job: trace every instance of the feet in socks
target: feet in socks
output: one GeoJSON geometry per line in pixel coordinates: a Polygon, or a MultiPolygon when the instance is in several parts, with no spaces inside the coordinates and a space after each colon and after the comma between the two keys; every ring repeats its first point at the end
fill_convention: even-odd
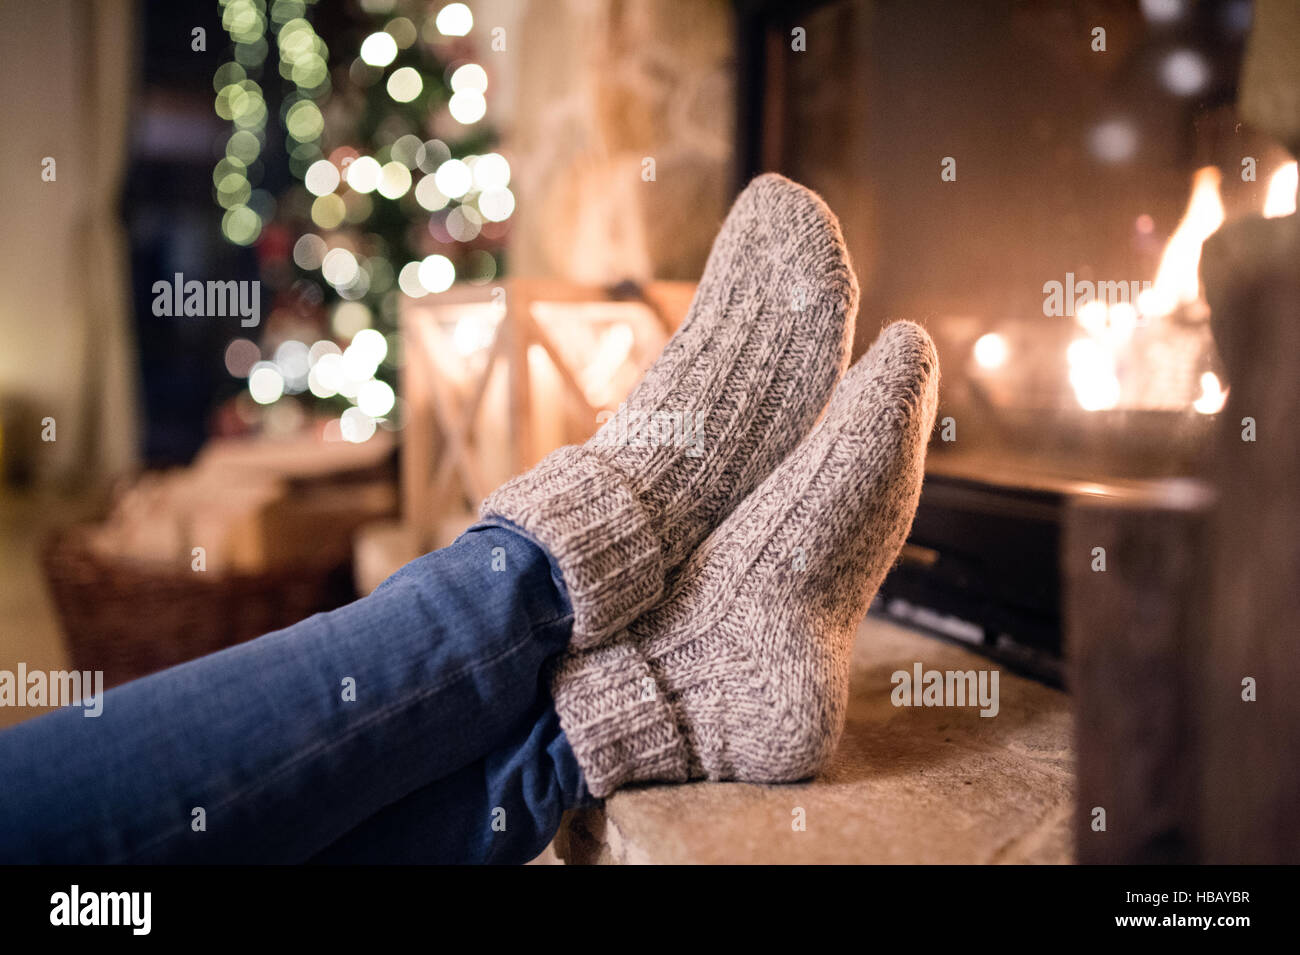
{"type": "Polygon", "coordinates": [[[737,198],[712,249],[706,269],[686,319],[626,401],[627,413],[642,421],[657,413],[696,424],[692,447],[668,439],[637,445],[620,438],[618,419],[608,422],[586,445],[563,447],[492,494],[480,510],[483,519],[504,518],[538,541],[559,565],[574,612],[572,646],[589,647],[606,639],[660,601],[667,578],[746,495],[775,468],[817,421],[847,364],[858,291],[836,218],[816,194],[776,174],[757,177],[737,198]]]}
{"type": "Polygon", "coordinates": [[[593,794],[601,797],[632,781],[700,778],[776,782],[807,778],[824,766],[842,731],[848,694],[849,657],[855,630],[909,532],[921,488],[925,451],[937,404],[938,364],[932,340],[917,325],[901,321],[886,328],[866,355],[845,375],[818,427],[735,509],[682,566],[664,600],[601,648],[567,653],[551,679],[560,720],[593,794]]]}

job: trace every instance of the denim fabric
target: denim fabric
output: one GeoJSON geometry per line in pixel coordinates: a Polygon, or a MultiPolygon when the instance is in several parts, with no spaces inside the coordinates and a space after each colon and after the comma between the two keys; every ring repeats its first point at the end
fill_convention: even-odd
{"type": "Polygon", "coordinates": [[[555,836],[564,809],[592,801],[583,788],[582,778],[552,705],[539,706],[538,718],[486,757],[388,807],[333,844],[311,861],[323,864],[382,863],[423,864],[452,863],[519,864],[536,857],[555,836]]]}
{"type": "Polygon", "coordinates": [[[545,682],[545,663],[568,643],[572,614],[563,584],[544,551],[508,526],[477,525],[448,547],[410,562],[364,599],[279,631],[108,691],[99,718],[85,718],[80,707],[67,707],[0,733],[0,862],[149,862],[454,861],[524,861],[550,841],[562,811],[588,800],[578,765],[559,727],[545,682]]]}

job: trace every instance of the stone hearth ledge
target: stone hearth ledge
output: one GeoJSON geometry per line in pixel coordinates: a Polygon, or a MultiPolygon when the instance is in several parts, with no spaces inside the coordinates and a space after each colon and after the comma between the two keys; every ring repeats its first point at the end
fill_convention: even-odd
{"type": "Polygon", "coordinates": [[[1069,697],[960,647],[872,616],[860,626],[854,652],[851,698],[844,736],[828,770],[811,782],[787,785],[703,783],[638,787],[617,792],[600,808],[568,813],[556,840],[536,862],[581,864],[1028,863],[1059,864],[1074,861],[1070,834],[1075,779],[1069,697]],[[978,707],[895,707],[891,702],[891,675],[900,669],[911,673],[917,661],[927,670],[1000,670],[1000,707],[997,717],[981,718],[978,707]],[[803,809],[806,830],[794,830],[795,809],[803,809]]]}

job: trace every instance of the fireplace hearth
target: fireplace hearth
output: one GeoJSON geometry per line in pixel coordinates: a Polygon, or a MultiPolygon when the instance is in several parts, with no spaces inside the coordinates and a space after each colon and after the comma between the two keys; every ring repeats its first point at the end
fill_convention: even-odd
{"type": "Polygon", "coordinates": [[[780,170],[822,192],[841,218],[863,287],[855,354],[895,317],[923,322],[938,345],[943,373],[941,404],[921,502],[908,546],[873,606],[1054,682],[1062,681],[1068,652],[1062,593],[1066,515],[1104,500],[1135,508],[1208,478],[1218,420],[1235,384],[1220,355],[1199,273],[1202,245],[1224,222],[1294,213],[1297,163],[1276,131],[1239,114],[1237,86],[1252,22],[1252,5],[1228,0],[1159,4],[1133,2],[953,4],[930,0],[901,4],[863,0],[778,4],[741,2],[740,179],[763,169],[780,170]],[[822,44],[813,51],[791,41],[801,25],[822,44]]]}

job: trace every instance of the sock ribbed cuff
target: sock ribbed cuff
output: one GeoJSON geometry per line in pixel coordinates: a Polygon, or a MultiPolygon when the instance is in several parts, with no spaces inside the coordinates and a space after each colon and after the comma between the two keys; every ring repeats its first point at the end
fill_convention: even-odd
{"type": "Polygon", "coordinates": [[[585,652],[567,654],[552,676],[552,694],[562,727],[584,775],[586,785],[594,797],[603,798],[626,783],[651,780],[682,782],[688,779],[688,753],[669,700],[649,664],[630,641],[622,641],[585,652]]]}
{"type": "Polygon", "coordinates": [[[574,613],[571,646],[581,648],[597,645],[639,616],[660,598],[664,582],[662,542],[649,517],[624,475],[582,446],[566,446],[551,453],[532,470],[506,483],[486,499],[479,512],[483,518],[501,517],[521,527],[545,548],[560,569],[574,613]]]}

